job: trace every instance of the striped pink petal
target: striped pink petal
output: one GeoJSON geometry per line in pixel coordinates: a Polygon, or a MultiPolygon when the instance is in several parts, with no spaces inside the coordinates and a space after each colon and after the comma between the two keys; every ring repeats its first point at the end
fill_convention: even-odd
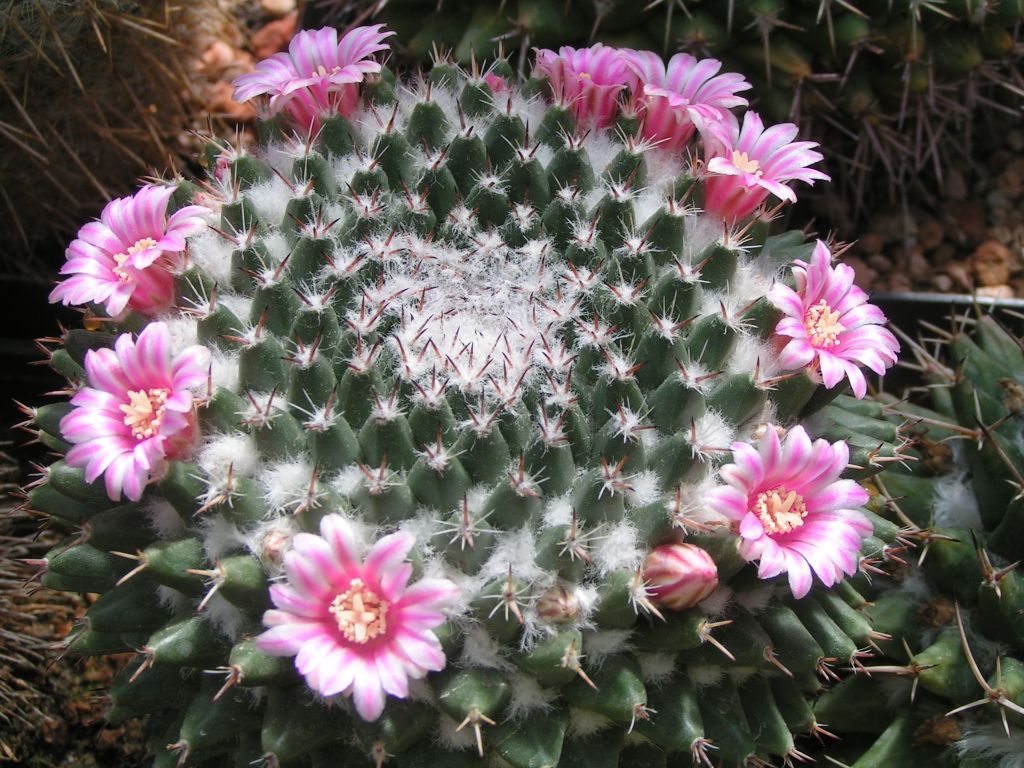
{"type": "Polygon", "coordinates": [[[368,722],[381,717],[387,697],[406,698],[410,680],[445,667],[445,655],[433,630],[445,622],[444,609],[451,605],[458,593],[457,587],[445,579],[424,579],[409,585],[413,566],[405,560],[416,539],[408,533],[398,532],[381,537],[366,553],[354,525],[339,514],[327,514],[320,521],[320,535],[299,532],[292,539],[292,547],[283,555],[287,582],[270,588],[275,608],[264,613],[265,632],[257,638],[257,644],[278,655],[294,655],[296,667],[308,686],[322,696],[349,695],[359,716],[368,722]],[[282,628],[294,625],[302,628],[291,633],[282,628]]]}

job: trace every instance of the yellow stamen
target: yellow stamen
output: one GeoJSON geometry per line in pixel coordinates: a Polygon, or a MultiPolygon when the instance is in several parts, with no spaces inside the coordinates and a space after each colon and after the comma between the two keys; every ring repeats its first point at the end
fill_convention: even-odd
{"type": "Polygon", "coordinates": [[[113,257],[116,265],[112,271],[122,282],[126,282],[129,278],[128,273],[122,268],[131,255],[156,246],[157,242],[151,238],[142,238],[129,247],[125,252],[116,254],[113,257]]]}
{"type": "Polygon", "coordinates": [[[737,150],[733,150],[732,155],[732,164],[740,170],[746,173],[751,173],[757,176],[761,177],[764,172],[760,169],[758,160],[748,157],[747,153],[737,150]]]}
{"type": "Polygon", "coordinates": [[[802,497],[794,491],[781,486],[772,490],[760,493],[754,506],[753,510],[758,517],[766,533],[770,534],[787,533],[803,525],[804,519],[808,513],[802,497]]]}
{"type": "Polygon", "coordinates": [[[389,604],[375,592],[364,585],[363,581],[357,578],[352,580],[348,590],[336,596],[330,605],[329,612],[335,616],[338,628],[347,640],[359,644],[363,644],[377,637],[387,630],[386,618],[389,604]]]}
{"type": "Polygon", "coordinates": [[[833,347],[839,344],[839,334],[847,329],[839,321],[839,312],[833,311],[823,298],[816,304],[809,308],[805,316],[804,324],[811,343],[817,347],[833,347]]]}
{"type": "Polygon", "coordinates": [[[130,428],[134,437],[138,440],[146,439],[154,436],[159,430],[165,409],[165,404],[170,392],[167,388],[156,388],[147,390],[130,391],[126,394],[131,402],[118,406],[124,416],[124,424],[130,428]]]}

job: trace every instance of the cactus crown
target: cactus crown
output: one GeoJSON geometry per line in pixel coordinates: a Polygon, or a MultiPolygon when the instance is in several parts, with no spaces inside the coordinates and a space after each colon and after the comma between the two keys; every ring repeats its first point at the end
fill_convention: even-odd
{"type": "MultiPolygon", "coordinates": [[[[665,94],[630,101],[645,87],[624,73],[611,98],[593,99],[588,72],[576,72],[575,95],[551,106],[539,80],[516,86],[499,65],[483,75],[440,62],[427,75],[401,85],[369,57],[387,35],[372,27],[339,40],[332,29],[310,34],[244,84],[274,116],[254,150],[210,145],[208,186],[150,188],[114,203],[78,236],[54,300],[119,307],[116,318],[88,320],[124,332],[71,331],[50,359],[78,388],[71,405],[32,414],[46,440],[68,452],[29,495],[33,506],[86,529],[88,537],[53,554],[45,577],[52,586],[103,591],[70,648],[86,653],[144,649],[114,691],[113,719],[152,712],[159,764],[221,765],[224,758],[298,766],[335,764],[340,750],[353,765],[659,765],[678,752],[706,765],[711,742],[730,764],[799,755],[792,733],[816,729],[805,694],[818,690],[829,659],[850,659],[867,637],[848,605],[793,599],[772,577],[786,572],[794,596],[857,571],[860,543],[872,530],[857,483],[838,479],[851,461],[869,473],[895,441],[812,442],[798,416],[822,405],[812,394],[849,376],[857,389],[858,362],[883,372],[896,350],[821,243],[812,249],[796,232],[767,238],[763,202],[772,190],[783,198],[817,156],[781,125],[761,151],[756,130],[707,99],[700,117],[665,94]],[[720,127],[672,152],[658,147],[657,131],[705,131],[713,117],[720,127]],[[817,338],[822,302],[828,305],[829,343],[817,338]],[[704,154],[733,160],[705,170],[704,154]],[[82,265],[91,258],[105,270],[99,279],[82,265]],[[799,257],[791,289],[784,267],[799,257]]],[[[855,433],[826,416],[815,433],[841,440],[855,433]]],[[[857,401],[843,396],[828,408],[841,415],[857,401]]]]}

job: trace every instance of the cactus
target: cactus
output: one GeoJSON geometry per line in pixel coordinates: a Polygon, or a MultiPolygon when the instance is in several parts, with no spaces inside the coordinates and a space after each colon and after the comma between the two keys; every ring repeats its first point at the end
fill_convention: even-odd
{"type": "Polygon", "coordinates": [[[389,33],[373,27],[301,33],[289,49],[237,81],[239,97],[259,99],[263,141],[250,151],[211,141],[206,186],[168,182],[115,201],[75,239],[53,300],[83,307],[85,323],[51,346],[50,365],[68,378],[71,401],[28,410],[39,439],[62,454],[28,491],[28,504],[70,534],[45,560],[44,585],[101,593],[67,646],[72,654],[139,653],[112,688],[112,720],[148,714],[156,765],[405,766],[744,765],[803,758],[795,738],[818,729],[808,699],[830,680],[832,664],[854,661],[873,635],[856,616],[857,592],[837,586],[896,531],[860,510],[868,496],[858,482],[901,455],[895,429],[859,411],[865,382],[860,365],[884,374],[899,346],[844,266],[798,232],[769,235],[768,223],[820,156],[788,126],[765,127],[749,112],[741,123],[728,111],[745,82],[709,61],[676,59],[668,71],[693,86],[692,99],[634,102],[649,64],[605,48],[558,61],[558,77],[516,83],[506,62],[467,72],[446,63],[402,84],[376,61],[389,33]]]}
{"type": "Polygon", "coordinates": [[[929,325],[928,333],[939,345],[909,342],[931,399],[930,408],[887,398],[891,418],[904,420],[915,443],[904,466],[891,466],[872,480],[877,490],[874,505],[916,543],[917,551],[907,553],[896,583],[879,582],[868,595],[875,604],[867,610],[877,628],[895,639],[880,646],[887,656],[865,667],[871,678],[852,676],[819,700],[816,712],[822,720],[836,724],[839,734],[861,733],[877,738],[864,755],[849,754],[844,760],[857,768],[873,765],[905,766],[922,759],[922,748],[950,766],[1019,766],[1024,693],[1022,682],[1024,635],[1020,564],[1024,515],[1021,505],[1021,383],[1024,379],[1021,342],[994,314],[953,318],[949,331],[929,325]],[[857,716],[868,699],[873,702],[870,719],[857,716]]]}
{"type": "Polygon", "coordinates": [[[371,13],[400,32],[408,54],[425,63],[439,42],[467,65],[472,55],[492,57],[501,49],[517,52],[524,68],[530,47],[603,43],[671,54],[678,51],[722,58],[733,71],[746,71],[758,88],[760,112],[773,120],[795,120],[809,136],[831,147],[838,188],[839,203],[828,209],[833,226],[845,233],[850,229],[849,207],[860,213],[877,198],[893,197],[917,186],[921,177],[942,184],[944,157],[955,156],[973,136],[983,147],[988,114],[994,104],[1019,107],[1019,29],[1024,7],[1018,0],[935,3],[912,0],[851,2],[831,0],[808,2],[709,0],[681,3],[676,0],[657,0],[639,6],[622,0],[495,0],[491,2],[396,0],[381,4],[336,0],[307,9],[311,21],[335,5],[353,15],[371,13]]]}

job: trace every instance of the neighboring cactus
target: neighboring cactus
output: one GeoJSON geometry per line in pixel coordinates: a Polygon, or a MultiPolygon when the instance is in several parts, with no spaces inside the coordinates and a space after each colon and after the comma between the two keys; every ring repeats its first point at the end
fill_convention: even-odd
{"type": "MultiPolygon", "coordinates": [[[[879,737],[862,756],[855,749],[836,754],[854,767],[914,765],[931,756],[945,764],[965,768],[1013,768],[1020,765],[1024,720],[1024,580],[1018,568],[1024,549],[1022,422],[1024,411],[1024,346],[993,315],[954,318],[950,332],[929,326],[928,334],[941,345],[912,344],[934,411],[891,399],[888,406],[895,417],[909,422],[917,443],[904,466],[893,466],[874,478],[883,515],[909,530],[918,547],[902,556],[907,562],[895,583],[881,580],[869,594],[874,604],[866,610],[877,628],[894,636],[881,646],[890,660],[870,663],[863,674],[852,677],[820,699],[815,712],[845,737],[857,732],[879,737]]],[[[854,736],[851,740],[862,751],[870,742],[854,736]]]]}
{"type": "Polygon", "coordinates": [[[898,347],[846,267],[796,233],[767,237],[769,194],[792,197],[787,181],[822,177],[807,166],[821,158],[787,126],[762,127],[727,112],[745,83],[712,61],[677,60],[679,76],[704,96],[685,99],[669,85],[642,107],[632,103],[647,67],[620,52],[584,51],[552,81],[517,85],[503,61],[485,75],[442,65],[403,85],[373,60],[388,33],[360,27],[338,41],[333,29],[307,34],[238,83],[240,96],[262,97],[264,142],[251,152],[211,143],[209,186],[151,188],[114,202],[78,235],[54,300],[87,305],[85,330],[68,330],[49,360],[70,381],[72,401],[30,411],[41,441],[67,455],[44,470],[27,503],[72,533],[46,560],[44,585],[102,593],[67,646],[73,654],[140,653],[112,689],[114,721],[149,713],[157,765],[599,766],[748,765],[803,758],[794,736],[817,730],[809,699],[829,679],[831,664],[854,662],[873,637],[853,589],[829,590],[896,531],[860,509],[868,494],[855,482],[900,456],[897,432],[837,389],[845,376],[863,394],[862,363],[884,374],[898,347]]]}
{"type": "Polygon", "coordinates": [[[492,58],[502,45],[525,62],[531,46],[605,44],[721,58],[732,70],[748,72],[759,92],[758,111],[770,120],[796,120],[808,136],[828,145],[845,208],[830,209],[830,225],[845,230],[856,215],[880,196],[906,193],[924,178],[942,183],[945,158],[958,156],[973,136],[984,147],[983,127],[989,123],[980,111],[1001,104],[1018,106],[1022,83],[1019,71],[1024,4],[1019,0],[924,2],[920,0],[806,1],[658,0],[638,4],[621,0],[448,0],[442,2],[333,0],[310,5],[306,13],[312,18],[334,5],[349,12],[332,18],[342,19],[371,12],[398,31],[412,56],[425,63],[439,43],[451,50],[458,61],[468,65],[472,56],[492,58]]]}

